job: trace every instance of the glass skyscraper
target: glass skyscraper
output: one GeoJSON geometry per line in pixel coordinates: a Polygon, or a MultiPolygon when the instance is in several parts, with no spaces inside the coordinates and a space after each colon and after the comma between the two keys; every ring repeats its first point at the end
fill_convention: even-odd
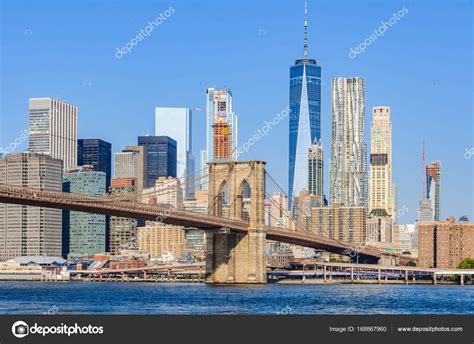
{"type": "Polygon", "coordinates": [[[87,165],[92,166],[94,171],[98,171],[106,173],[106,189],[107,191],[110,185],[111,173],[111,144],[107,142],[100,139],[78,139],[77,158],[77,166],[82,166],[87,165]]]}
{"type": "Polygon", "coordinates": [[[304,46],[304,54],[303,58],[297,59],[294,65],[290,69],[290,81],[289,104],[291,110],[289,124],[289,203],[290,209],[293,201],[293,197],[298,196],[303,189],[308,190],[308,149],[313,142],[318,142],[321,137],[320,133],[321,125],[321,68],[315,60],[307,57],[307,19],[306,21],[307,10],[305,5],[305,18],[304,25],[305,29],[304,46]]]}
{"type": "Polygon", "coordinates": [[[169,136],[176,140],[177,144],[177,176],[184,187],[183,189],[184,197],[189,198],[194,198],[194,170],[195,159],[192,153],[192,111],[188,108],[155,107],[155,136],[169,136]]]}
{"type": "MultiPolygon", "coordinates": [[[[106,227],[106,215],[64,210],[63,213],[63,256],[69,259],[76,258],[91,258],[94,254],[106,251],[107,232],[106,227]]],[[[63,179],[63,191],[78,194],[82,194],[94,196],[103,196],[106,192],[106,175],[104,172],[94,171],[87,167],[79,167],[76,169],[72,169],[65,173],[63,179]]]]}
{"type": "Polygon", "coordinates": [[[177,177],[177,142],[173,139],[167,136],[138,136],[138,145],[144,147],[145,161],[145,170],[144,187],[154,187],[157,179],[160,177],[177,177]]]}

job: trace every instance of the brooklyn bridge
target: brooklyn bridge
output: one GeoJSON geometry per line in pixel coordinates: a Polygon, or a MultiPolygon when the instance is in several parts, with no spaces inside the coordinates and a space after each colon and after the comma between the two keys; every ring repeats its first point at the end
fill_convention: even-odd
{"type": "Polygon", "coordinates": [[[207,249],[206,254],[206,282],[211,283],[266,283],[265,245],[267,240],[282,242],[321,250],[353,258],[357,256],[357,262],[387,265],[398,264],[399,256],[385,253],[378,249],[364,245],[336,240],[296,228],[266,226],[264,204],[267,194],[265,188],[265,161],[253,160],[208,164],[208,215],[172,208],[165,205],[152,205],[121,197],[104,196],[98,197],[54,191],[49,191],[19,186],[0,184],[0,203],[7,203],[70,210],[160,222],[169,224],[206,230],[207,249]],[[248,219],[243,217],[243,189],[250,189],[250,207],[248,219]],[[231,202],[228,206],[228,212],[223,211],[223,199],[224,187],[231,202]]]}

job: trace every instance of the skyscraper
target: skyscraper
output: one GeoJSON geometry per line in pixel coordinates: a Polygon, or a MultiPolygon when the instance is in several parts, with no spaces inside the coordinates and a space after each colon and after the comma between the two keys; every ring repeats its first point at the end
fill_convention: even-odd
{"type": "MultiPolygon", "coordinates": [[[[55,209],[22,205],[0,203],[0,261],[20,256],[61,256],[62,213],[60,209],[55,209]]],[[[62,191],[62,160],[50,158],[50,156],[32,153],[14,153],[0,159],[0,183],[16,186],[28,187],[50,191],[62,191]]]]}
{"type": "Polygon", "coordinates": [[[310,146],[308,152],[308,191],[309,195],[316,196],[319,201],[317,206],[323,206],[324,201],[323,188],[323,168],[324,162],[323,149],[321,141],[317,142],[319,143],[315,143],[310,146]]]}
{"type": "Polygon", "coordinates": [[[126,146],[122,152],[115,153],[114,168],[115,166],[114,174],[114,178],[135,178],[135,186],[138,192],[139,191],[143,190],[144,186],[146,161],[146,157],[143,146],[126,146]]]}
{"type": "Polygon", "coordinates": [[[112,170],[111,165],[111,144],[107,142],[100,139],[79,139],[77,147],[77,166],[91,166],[94,171],[104,172],[106,175],[106,191],[110,185],[110,182],[112,170]]]}
{"type": "Polygon", "coordinates": [[[373,209],[385,210],[389,216],[393,215],[395,210],[394,207],[392,177],[392,136],[390,116],[390,108],[386,106],[378,106],[373,108],[372,114],[371,135],[370,173],[369,194],[369,214],[373,209]]]}
{"type": "MultiPolygon", "coordinates": [[[[106,216],[104,215],[73,211],[64,211],[63,220],[64,220],[63,227],[64,242],[63,253],[64,257],[73,258],[91,258],[94,254],[106,251],[106,242],[107,238],[106,223],[106,216]]],[[[68,170],[64,175],[63,182],[63,191],[78,194],[82,194],[94,196],[103,196],[106,192],[106,172],[94,171],[88,165],[68,170]]]]}
{"type": "Polygon", "coordinates": [[[298,196],[300,192],[304,189],[308,190],[308,172],[307,155],[309,146],[314,142],[318,142],[321,138],[320,134],[321,122],[321,67],[317,64],[316,60],[308,58],[307,31],[307,8],[305,3],[304,32],[304,42],[303,57],[296,60],[294,65],[290,69],[290,79],[289,102],[290,111],[289,128],[289,187],[288,196],[289,208],[292,208],[293,197],[298,196]]]}
{"type": "Polygon", "coordinates": [[[427,197],[431,202],[431,206],[433,210],[434,221],[440,221],[440,189],[441,167],[441,161],[435,161],[430,163],[426,167],[426,185],[427,197]]]}
{"type": "MultiPolygon", "coordinates": [[[[233,112],[232,95],[231,91],[226,88],[220,89],[208,88],[206,91],[206,111],[207,115],[206,126],[206,150],[201,152],[201,176],[207,176],[207,162],[219,162],[239,159],[237,150],[238,142],[238,118],[237,113],[233,112]]],[[[202,189],[207,190],[207,177],[202,178],[202,189]]]]}
{"type": "Polygon", "coordinates": [[[365,91],[365,82],[363,78],[356,77],[352,78],[336,78],[332,80],[332,135],[330,165],[330,180],[329,191],[331,203],[343,203],[345,207],[360,206],[367,207],[368,188],[367,181],[366,152],[366,145],[364,139],[365,91]]]}
{"type": "Polygon", "coordinates": [[[63,172],[77,165],[77,107],[66,103],[56,99],[48,98],[29,98],[29,152],[44,154],[63,161],[63,172]]]}
{"type": "Polygon", "coordinates": [[[160,177],[176,177],[177,173],[177,142],[173,139],[167,136],[138,136],[138,146],[144,146],[145,162],[145,171],[144,188],[154,187],[157,179],[160,177]]]}
{"type": "Polygon", "coordinates": [[[182,185],[186,185],[183,189],[185,198],[194,198],[194,167],[195,160],[192,151],[192,111],[188,108],[155,107],[155,136],[166,136],[171,137],[177,141],[177,176],[181,181],[182,185]]]}

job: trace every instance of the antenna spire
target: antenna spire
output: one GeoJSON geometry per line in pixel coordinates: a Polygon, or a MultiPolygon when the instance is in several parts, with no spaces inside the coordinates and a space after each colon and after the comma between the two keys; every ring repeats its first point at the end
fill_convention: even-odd
{"type": "Polygon", "coordinates": [[[304,15],[304,58],[307,58],[308,54],[308,49],[307,32],[308,23],[307,18],[307,2],[305,2],[304,15]]]}
{"type": "Polygon", "coordinates": [[[425,161],[425,143],[423,140],[422,153],[422,199],[426,199],[426,180],[425,161]]]}

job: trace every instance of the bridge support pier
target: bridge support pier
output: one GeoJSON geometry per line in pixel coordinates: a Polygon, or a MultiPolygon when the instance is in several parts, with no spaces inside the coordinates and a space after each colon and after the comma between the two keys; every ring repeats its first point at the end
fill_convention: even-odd
{"type": "Polygon", "coordinates": [[[206,273],[206,282],[220,284],[262,284],[267,282],[265,246],[266,242],[265,211],[265,162],[256,160],[248,161],[216,162],[208,163],[209,176],[208,191],[208,214],[220,217],[227,216],[232,219],[243,220],[248,218],[248,226],[245,232],[228,229],[218,229],[207,232],[206,273]],[[250,204],[249,209],[245,209],[243,199],[250,196],[250,204]],[[224,203],[226,203],[228,215],[224,215],[224,203]]]}
{"type": "Polygon", "coordinates": [[[207,240],[206,265],[206,283],[225,284],[261,284],[267,282],[266,271],[265,245],[266,241],[266,232],[231,233],[218,233],[208,233],[207,240]]]}

